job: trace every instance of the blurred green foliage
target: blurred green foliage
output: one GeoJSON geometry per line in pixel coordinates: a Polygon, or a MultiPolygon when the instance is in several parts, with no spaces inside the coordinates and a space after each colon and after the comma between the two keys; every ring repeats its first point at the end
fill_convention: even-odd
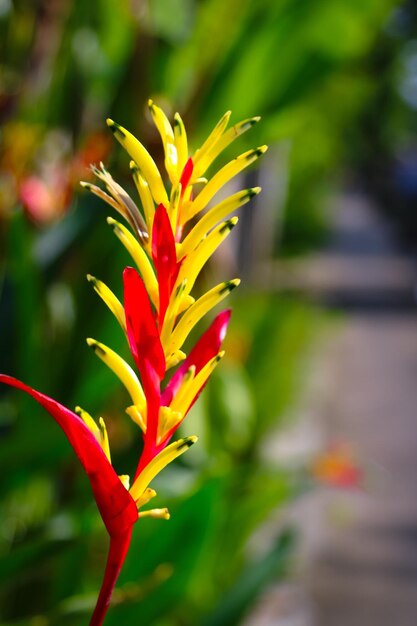
{"type": "MultiPolygon", "coordinates": [[[[92,336],[127,354],[122,335],[83,279],[87,271],[103,279],[120,295],[122,269],[129,260],[106,224],[102,203],[77,191],[78,179],[87,176],[87,160],[110,159],[114,176],[127,185],[127,158],[116,148],[110,157],[103,131],[105,118],[110,115],[137,134],[159,159],[162,151],[145,111],[146,98],[153,97],[169,111],[180,110],[196,147],[226,109],[233,109],[234,120],[260,114],[264,121],[230,150],[225,159],[260,143],[285,144],[288,156],[268,176],[288,180],[278,209],[283,216],[276,252],[292,254],[315,246],[325,236],[324,200],[350,151],[350,127],[365,110],[374,95],[379,74],[365,62],[376,46],[394,0],[277,0],[53,0],[0,0],[0,117],[2,124],[0,154],[0,370],[13,374],[71,407],[79,403],[95,415],[104,414],[109,427],[115,465],[121,473],[133,468],[140,444],[136,429],[119,411],[125,400],[118,381],[83,345],[84,336],[92,336]],[[40,214],[21,199],[24,182],[35,174],[47,197],[40,214]]],[[[170,506],[172,517],[168,523],[145,520],[138,525],[106,625],[123,624],[234,626],[269,581],[285,575],[291,558],[292,535],[278,526],[269,548],[253,546],[253,535],[277,508],[294,499],[305,488],[305,475],[265,463],[261,449],[272,428],[283,422],[302,388],[306,352],[321,315],[305,302],[281,295],[246,292],[236,297],[226,360],[185,423],[186,433],[199,432],[199,446],[158,479],[161,504],[170,506]]],[[[105,534],[72,451],[59,429],[29,398],[1,392],[0,401],[0,581],[0,623],[4,626],[82,625],[94,604],[105,557],[105,534]]],[[[256,209],[262,219],[262,201],[256,209]]]]}

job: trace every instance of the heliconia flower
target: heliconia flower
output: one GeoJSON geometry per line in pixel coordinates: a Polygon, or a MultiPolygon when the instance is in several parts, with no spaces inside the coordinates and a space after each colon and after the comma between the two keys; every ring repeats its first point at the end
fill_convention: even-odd
{"type": "Polygon", "coordinates": [[[154,160],[140,142],[124,128],[109,119],[107,124],[131,157],[130,168],[140,199],[141,209],[101,164],[92,171],[105,185],[106,191],[89,183],[81,183],[113,207],[127,221],[128,228],[110,216],[107,221],[132,258],[136,268],[126,267],[123,272],[124,298],[123,304],[102,281],[90,275],[86,277],[118,321],[125,336],[137,371],[109,347],[89,337],[87,342],[97,355],[116,375],[124,385],[131,399],[126,412],[142,431],[143,447],[131,484],[129,475],[118,476],[112,467],[109,442],[103,418],[97,422],[79,406],[73,412],[47,396],[8,376],[0,375],[1,382],[25,391],[47,410],[65,432],[89,479],[98,508],[110,538],[110,548],[102,586],[90,626],[100,626],[104,619],[116,581],[128,549],[134,523],[143,516],[169,520],[168,509],[141,510],[156,494],[149,484],[164,467],[188,449],[198,438],[193,436],[170,442],[222,357],[221,345],[230,319],[230,310],[220,312],[187,355],[185,346],[189,335],[198,322],[239,284],[238,278],[222,282],[196,299],[191,293],[202,267],[236,224],[239,218],[227,216],[260,192],[259,187],[240,191],[206,209],[219,189],[266,151],[266,145],[244,153],[222,168],[209,180],[202,177],[215,158],[237,137],[260,119],[251,118],[227,129],[230,112],[225,114],[199,150],[189,157],[186,132],[180,116],[175,114],[173,127],[161,109],[149,100],[150,112],[163,142],[166,170],[171,186],[169,195],[154,160]],[[168,370],[179,364],[176,372],[164,383],[168,370]],[[203,188],[195,195],[194,187],[203,184],[203,188]]]}

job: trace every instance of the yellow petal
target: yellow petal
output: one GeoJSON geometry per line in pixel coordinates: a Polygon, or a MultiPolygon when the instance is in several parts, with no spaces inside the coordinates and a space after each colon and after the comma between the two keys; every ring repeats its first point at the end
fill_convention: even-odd
{"type": "Polygon", "coordinates": [[[183,414],[185,413],[181,411],[181,404],[183,399],[187,392],[187,391],[194,379],[196,370],[196,365],[191,365],[185,373],[181,382],[181,384],[177,392],[171,402],[170,406],[172,410],[180,412],[183,414]]]}
{"type": "Polygon", "coordinates": [[[196,436],[191,436],[179,440],[169,445],[163,450],[144,468],[135,481],[130,489],[130,493],[134,500],[138,500],[154,477],[167,465],[191,447],[198,439],[196,436]]]}
{"type": "Polygon", "coordinates": [[[111,463],[111,459],[109,443],[107,431],[103,418],[99,417],[99,424],[97,424],[90,414],[85,411],[80,406],[75,407],[75,411],[81,418],[87,426],[98,442],[110,463],[111,463]]]}
{"type": "Polygon", "coordinates": [[[253,188],[238,192],[218,204],[209,210],[197,223],[192,229],[178,248],[176,257],[180,260],[189,254],[195,249],[206,234],[221,220],[236,209],[250,201],[250,199],[261,191],[260,187],[253,188]]]}
{"type": "Polygon", "coordinates": [[[183,392],[176,394],[171,403],[171,408],[185,415],[198,392],[207,381],[209,377],[219,362],[223,357],[225,353],[221,351],[206,364],[199,372],[196,376],[192,378],[186,386],[183,392]]]}
{"type": "Polygon", "coordinates": [[[141,174],[140,169],[134,161],[130,161],[130,168],[133,178],[135,184],[140,197],[141,202],[143,209],[149,235],[149,239],[151,239],[152,229],[155,210],[155,206],[149,186],[145,179],[141,174]]]}
{"type": "Polygon", "coordinates": [[[167,370],[177,365],[183,360],[186,358],[186,354],[181,350],[175,350],[170,356],[166,358],[166,366],[167,370]]]}
{"type": "Polygon", "coordinates": [[[195,178],[200,176],[200,163],[203,162],[206,155],[216,144],[222,135],[228,124],[231,115],[231,111],[227,111],[222,117],[216,125],[206,140],[203,144],[195,153],[193,157],[194,171],[195,178]]]}
{"type": "Polygon", "coordinates": [[[136,505],[138,509],[139,508],[144,505],[145,505],[158,494],[157,493],[154,489],[148,487],[143,493],[136,501],[136,505]]]}
{"type": "Polygon", "coordinates": [[[116,138],[125,149],[131,157],[138,165],[148,183],[154,199],[157,204],[163,203],[167,207],[168,199],[161,177],[161,176],[155,163],[151,156],[137,138],[124,128],[112,120],[107,118],[107,123],[116,138]]]}
{"type": "Polygon", "coordinates": [[[150,261],[145,251],[129,230],[123,225],[112,218],[108,216],[107,220],[108,224],[112,227],[116,235],[128,251],[135,263],[141,275],[154,306],[157,307],[158,301],[158,285],[154,271],[150,261]]]}
{"type": "Polygon", "coordinates": [[[139,426],[144,433],[146,433],[146,429],[147,425],[146,420],[146,408],[143,408],[141,413],[136,405],[132,405],[127,407],[125,411],[129,416],[132,420],[134,422],[139,426]]]}
{"type": "Polygon", "coordinates": [[[195,298],[189,295],[185,295],[183,294],[180,301],[177,313],[178,313],[178,315],[183,312],[187,309],[195,302],[195,298]]]}
{"type": "Polygon", "coordinates": [[[185,218],[187,221],[202,210],[219,190],[223,186],[230,180],[266,152],[268,146],[261,146],[259,148],[245,152],[219,170],[209,181],[192,203],[185,218]]]}
{"type": "Polygon", "coordinates": [[[182,187],[181,183],[176,183],[178,184],[173,184],[170,199],[170,203],[168,213],[170,220],[172,229],[175,237],[177,229],[178,210],[181,197],[182,187]]]}
{"type": "Polygon", "coordinates": [[[146,406],[146,402],[143,390],[140,382],[132,368],[115,352],[103,344],[93,339],[88,338],[87,343],[99,357],[117,376],[126,388],[134,403],[142,413],[146,406]]]}
{"type": "Polygon", "coordinates": [[[154,519],[158,519],[169,520],[170,518],[170,514],[168,509],[167,508],[164,508],[160,509],[155,509],[144,511],[140,511],[139,516],[139,518],[149,517],[154,519]]]}
{"type": "Polygon", "coordinates": [[[188,145],[187,136],[183,121],[179,114],[175,112],[173,129],[174,131],[174,139],[178,157],[178,171],[180,175],[188,159],[188,145]]]}
{"type": "Polygon", "coordinates": [[[106,426],[104,421],[102,417],[100,417],[99,420],[99,426],[101,438],[101,445],[103,450],[106,455],[106,456],[110,463],[111,463],[111,459],[109,443],[108,435],[106,426]]]}
{"type": "Polygon", "coordinates": [[[172,182],[176,182],[178,179],[178,158],[173,129],[167,117],[161,108],[154,104],[152,100],[148,100],[148,105],[154,122],[162,139],[165,155],[165,164],[166,170],[172,182]]]}
{"type": "Polygon", "coordinates": [[[100,430],[97,424],[90,414],[79,406],[75,407],[75,413],[82,419],[89,429],[92,434],[93,434],[99,443],[101,440],[100,430]]]}
{"type": "Polygon", "coordinates": [[[187,276],[187,282],[185,290],[186,295],[190,292],[201,269],[217,248],[230,233],[239,220],[236,216],[216,227],[208,236],[204,238],[194,251],[187,255],[182,264],[177,281],[183,280],[183,276],[187,276]]]}
{"type": "Polygon", "coordinates": [[[119,478],[121,481],[126,490],[129,490],[130,486],[130,477],[131,476],[123,474],[125,475],[119,475],[119,478]]]}
{"type": "Polygon", "coordinates": [[[158,430],[157,444],[160,444],[163,440],[168,432],[175,426],[181,422],[183,418],[183,414],[179,412],[174,410],[170,407],[165,406],[161,406],[159,411],[158,430]]]}
{"type": "Polygon", "coordinates": [[[167,346],[170,338],[175,321],[177,316],[180,303],[187,284],[187,279],[184,279],[178,286],[174,288],[173,293],[171,296],[169,304],[167,308],[161,333],[160,335],[162,346],[167,346]]]}
{"type": "Polygon", "coordinates": [[[92,284],[95,291],[102,299],[116,318],[125,333],[126,333],[126,322],[124,309],[121,303],[112,291],[101,281],[97,279],[88,273],[87,277],[88,281],[92,284]]]}
{"type": "Polygon", "coordinates": [[[180,349],[192,329],[205,314],[223,299],[241,282],[238,278],[218,285],[202,296],[185,312],[172,333],[168,351],[167,354],[171,354],[176,350],[180,349]]]}
{"type": "Polygon", "coordinates": [[[223,134],[211,149],[206,153],[205,158],[200,161],[198,171],[199,175],[203,174],[206,170],[222,151],[239,136],[245,132],[258,122],[261,118],[258,116],[244,120],[236,124],[225,132],[223,134]]]}

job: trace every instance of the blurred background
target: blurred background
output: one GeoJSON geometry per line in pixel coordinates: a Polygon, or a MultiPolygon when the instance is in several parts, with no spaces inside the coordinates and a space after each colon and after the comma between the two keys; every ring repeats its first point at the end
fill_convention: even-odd
{"type": "MultiPolygon", "coordinates": [[[[181,112],[195,149],[226,110],[233,110],[233,121],[261,114],[263,121],[233,144],[217,165],[252,147],[268,143],[271,147],[260,166],[235,183],[239,188],[261,184],[264,193],[241,212],[241,222],[202,279],[210,286],[221,277],[243,276],[244,284],[233,297],[233,318],[226,345],[227,357],[184,425],[184,434],[199,434],[199,445],[155,481],[161,503],[170,507],[170,522],[146,520],[136,526],[132,544],[106,624],[167,626],[414,626],[417,606],[417,424],[417,322],[415,304],[417,223],[417,6],[409,0],[97,0],[0,0],[0,371],[16,376],[72,408],[77,404],[104,418],[109,427],[114,463],[119,473],[131,472],[138,454],[138,433],[123,413],[125,398],[117,379],[86,348],[83,338],[90,335],[125,354],[122,334],[85,279],[88,271],[121,292],[121,270],[129,259],[106,225],[108,206],[80,189],[79,180],[90,180],[89,164],[103,161],[118,181],[132,191],[127,159],[104,126],[107,115],[131,129],[160,161],[162,149],[145,104],[150,96],[170,114],[181,112]]],[[[100,585],[108,539],[91,497],[90,488],[62,432],[30,399],[2,388],[0,402],[0,626],[80,626],[87,623],[100,585]]]]}

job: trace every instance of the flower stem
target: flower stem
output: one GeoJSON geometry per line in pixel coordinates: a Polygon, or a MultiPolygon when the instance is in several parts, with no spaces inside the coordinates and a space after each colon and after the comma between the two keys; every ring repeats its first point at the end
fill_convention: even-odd
{"type": "Polygon", "coordinates": [[[90,626],[101,626],[103,622],[109,606],[113,590],[117,581],[120,571],[125,559],[130,543],[133,526],[124,531],[124,532],[110,537],[110,544],[103,581],[95,608],[90,622],[90,626]]]}

